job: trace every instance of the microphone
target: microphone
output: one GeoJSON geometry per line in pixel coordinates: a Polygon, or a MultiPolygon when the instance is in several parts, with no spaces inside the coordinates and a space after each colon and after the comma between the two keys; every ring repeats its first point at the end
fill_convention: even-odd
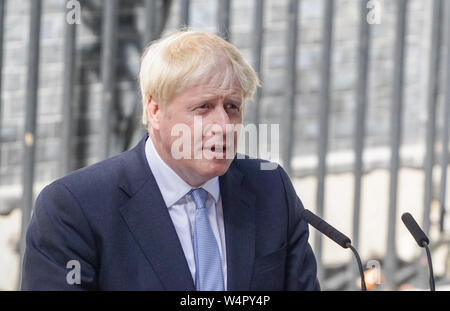
{"type": "Polygon", "coordinates": [[[429,239],[417,223],[413,217],[410,213],[404,213],[401,218],[406,227],[413,237],[419,246],[425,248],[426,251],[429,270],[430,291],[435,291],[435,282],[433,272],[431,254],[430,250],[428,246],[429,242],[429,239]]]}
{"type": "Polygon", "coordinates": [[[362,291],[367,291],[366,287],[364,273],[360,257],[356,250],[351,244],[351,239],[339,231],[322,219],[310,211],[305,209],[300,213],[300,217],[323,234],[325,235],[342,247],[351,249],[355,256],[357,261],[361,279],[361,287],[362,291]]]}

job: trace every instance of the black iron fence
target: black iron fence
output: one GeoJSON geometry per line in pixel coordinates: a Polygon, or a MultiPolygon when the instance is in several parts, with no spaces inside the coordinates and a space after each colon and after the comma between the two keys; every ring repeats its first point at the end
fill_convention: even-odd
{"type": "MultiPolygon", "coordinates": [[[[443,233],[445,213],[450,108],[450,2],[439,0],[433,0],[431,48],[429,54],[427,96],[425,156],[423,163],[424,181],[423,226],[427,233],[430,229],[430,207],[433,199],[440,203],[440,228],[443,233]],[[438,197],[433,197],[433,167],[441,167],[438,197]],[[440,132],[442,151],[438,157],[435,149],[438,130],[440,132]],[[443,105],[442,115],[437,114],[438,104],[443,105]],[[441,117],[442,127],[436,127],[441,117]],[[439,79],[441,72],[445,79],[439,79]]],[[[117,151],[129,149],[134,136],[142,134],[143,129],[139,126],[140,100],[136,101],[131,114],[121,117],[115,94],[118,81],[117,72],[118,34],[118,11],[122,0],[100,1],[102,7],[101,20],[101,58],[100,79],[103,87],[101,113],[103,122],[101,126],[102,145],[98,147],[99,158],[104,158],[117,151]],[[122,123],[118,131],[113,122],[119,119],[122,123]]],[[[390,114],[390,161],[389,206],[387,248],[384,264],[385,288],[395,289],[401,281],[396,250],[396,231],[398,176],[401,167],[400,150],[402,143],[402,133],[404,104],[405,60],[409,0],[396,0],[396,23],[392,30],[395,34],[393,80],[390,114]]],[[[358,248],[360,241],[360,227],[362,179],[365,173],[363,157],[366,139],[371,45],[373,25],[368,21],[368,14],[379,1],[359,0],[357,83],[355,88],[356,104],[354,115],[355,124],[353,133],[353,167],[354,185],[352,235],[353,245],[358,248]]],[[[35,181],[35,149],[38,107],[40,32],[43,0],[30,0],[29,22],[28,73],[27,71],[25,121],[23,134],[22,187],[22,233],[20,249],[23,254],[25,229],[30,219],[34,197],[33,188],[35,181]]],[[[318,215],[325,215],[325,180],[327,176],[327,158],[329,146],[330,107],[332,103],[331,81],[332,59],[335,46],[333,35],[336,0],[323,0],[322,36],[320,58],[320,85],[319,132],[316,155],[318,160],[315,172],[317,185],[316,200],[316,211],[318,215]]],[[[286,33],[286,58],[283,114],[285,118],[281,128],[282,163],[291,177],[301,176],[305,173],[297,170],[291,166],[296,140],[295,134],[296,110],[303,104],[297,100],[298,86],[304,78],[298,75],[297,64],[302,47],[299,43],[301,0],[289,0],[287,7],[288,27],[286,33]]],[[[74,86],[77,73],[76,52],[77,23],[65,22],[63,97],[58,101],[62,106],[60,165],[61,175],[73,170],[73,146],[70,141],[74,131],[74,86]]],[[[125,1],[141,7],[145,12],[145,30],[134,44],[140,52],[148,42],[159,37],[164,32],[173,0],[125,1]]],[[[247,0],[253,4],[253,23],[251,49],[254,68],[262,76],[262,66],[266,27],[264,18],[267,5],[265,0],[247,0]]],[[[325,289],[338,289],[347,284],[353,284],[353,276],[344,270],[338,282],[328,283],[324,270],[322,247],[322,237],[317,233],[314,240],[314,249],[319,265],[319,275],[325,289]]],[[[231,0],[217,0],[217,32],[227,40],[232,36],[230,21],[231,21],[231,0]]],[[[258,124],[262,121],[261,100],[263,90],[258,90],[254,101],[249,104],[247,113],[248,121],[258,124]]],[[[191,0],[179,0],[179,26],[190,25],[191,0]]],[[[6,0],[0,0],[0,69],[2,65],[3,30],[6,0]]],[[[76,3],[83,9],[89,9],[94,5],[92,1],[71,1],[66,1],[68,10],[76,9],[76,3]]],[[[414,274],[417,269],[409,267],[409,275],[414,274]]],[[[66,14],[60,18],[68,18],[66,14]]]]}

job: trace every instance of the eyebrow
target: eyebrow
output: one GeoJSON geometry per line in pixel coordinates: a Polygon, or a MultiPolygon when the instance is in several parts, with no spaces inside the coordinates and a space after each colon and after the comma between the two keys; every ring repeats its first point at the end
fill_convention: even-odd
{"type": "Polygon", "coordinates": [[[232,94],[228,94],[224,95],[218,94],[203,94],[196,98],[196,100],[201,101],[207,101],[214,100],[218,98],[222,98],[235,101],[237,102],[241,102],[242,100],[242,96],[239,94],[234,93],[232,94]]]}

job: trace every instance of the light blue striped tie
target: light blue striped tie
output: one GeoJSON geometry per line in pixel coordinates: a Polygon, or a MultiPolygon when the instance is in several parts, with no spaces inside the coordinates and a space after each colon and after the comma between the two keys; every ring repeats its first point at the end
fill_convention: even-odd
{"type": "Polygon", "coordinates": [[[194,252],[196,268],[195,284],[197,291],[224,291],[224,284],[221,260],[218,245],[209,222],[206,207],[207,192],[201,188],[190,190],[196,206],[194,237],[194,252]]]}

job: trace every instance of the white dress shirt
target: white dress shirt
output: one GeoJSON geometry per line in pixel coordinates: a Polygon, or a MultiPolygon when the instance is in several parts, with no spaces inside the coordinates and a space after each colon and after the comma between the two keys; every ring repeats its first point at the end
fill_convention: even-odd
{"type": "MultiPolygon", "coordinates": [[[[193,188],[187,183],[161,159],[153,144],[151,137],[149,136],[146,142],[145,149],[146,158],[160,190],[175,228],[187,261],[193,280],[195,280],[195,275],[196,271],[193,247],[193,238],[195,222],[195,203],[192,197],[186,194],[193,188]]],[[[208,192],[208,197],[206,201],[206,208],[210,224],[218,245],[221,258],[224,281],[224,288],[227,289],[227,275],[226,252],[222,202],[220,195],[220,187],[218,177],[214,177],[206,182],[200,187],[208,192]]]]}

